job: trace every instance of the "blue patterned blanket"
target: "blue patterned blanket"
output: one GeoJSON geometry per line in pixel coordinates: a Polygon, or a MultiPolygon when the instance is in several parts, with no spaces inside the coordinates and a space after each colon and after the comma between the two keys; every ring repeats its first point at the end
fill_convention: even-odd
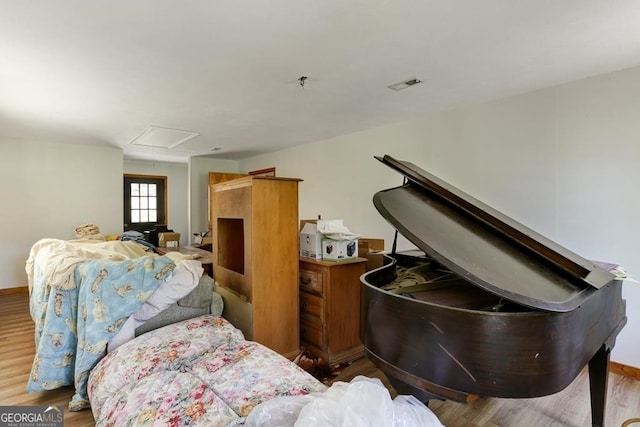
{"type": "Polygon", "coordinates": [[[77,262],[73,272],[76,287],[69,289],[52,288],[37,282],[47,280],[44,276],[35,275],[32,293],[31,310],[36,326],[35,340],[36,352],[27,388],[29,392],[55,389],[63,386],[74,385],[76,392],[69,406],[69,410],[79,410],[89,406],[86,384],[89,372],[106,353],[107,342],[116,333],[127,318],[138,309],[171,273],[176,265],[166,256],[148,255],[143,257],[120,261],[106,259],[77,262]]]}

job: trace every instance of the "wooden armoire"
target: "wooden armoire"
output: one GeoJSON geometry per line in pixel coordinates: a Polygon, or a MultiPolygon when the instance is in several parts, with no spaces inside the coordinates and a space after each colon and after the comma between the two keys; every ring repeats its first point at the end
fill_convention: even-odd
{"type": "Polygon", "coordinates": [[[224,317],[241,330],[247,339],[256,341],[291,359],[299,352],[298,229],[298,184],[301,179],[250,175],[214,184],[210,191],[213,264],[217,292],[221,294],[225,304],[224,317]]]}
{"type": "Polygon", "coordinates": [[[248,174],[235,173],[221,172],[209,172],[208,199],[208,214],[209,226],[208,230],[210,236],[213,236],[213,222],[214,224],[212,207],[213,189],[214,185],[227,181],[243,177],[248,176],[248,174]]]}

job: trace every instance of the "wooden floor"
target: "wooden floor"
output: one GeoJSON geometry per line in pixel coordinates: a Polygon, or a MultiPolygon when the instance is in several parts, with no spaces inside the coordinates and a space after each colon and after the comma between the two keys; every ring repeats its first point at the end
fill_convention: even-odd
{"type": "MultiPolygon", "coordinates": [[[[446,427],[512,427],[549,427],[553,426],[584,427],[591,426],[591,419],[588,375],[586,369],[564,390],[551,396],[527,399],[511,399],[479,398],[468,404],[446,401],[431,400],[428,405],[446,427]]],[[[609,427],[621,427],[625,421],[636,419],[637,423],[628,424],[632,427],[640,427],[640,381],[632,378],[611,373],[609,377],[608,400],[605,425],[609,427]]],[[[367,359],[361,359],[342,371],[333,381],[348,381],[356,375],[361,375],[380,378],[390,391],[393,398],[396,394],[386,377],[367,359]]]]}
{"type": "MultiPolygon", "coordinates": [[[[554,395],[536,399],[502,399],[480,398],[469,404],[462,404],[446,401],[431,401],[428,406],[439,417],[443,424],[449,427],[476,427],[509,426],[544,427],[557,426],[580,427],[590,426],[590,406],[587,374],[585,370],[567,389],[554,395]]],[[[74,391],[70,388],[38,393],[27,393],[25,389],[34,354],[33,325],[29,315],[27,294],[0,295],[0,405],[63,405],[65,409],[65,427],[94,426],[94,418],[89,410],[73,413],[67,411],[67,404],[74,391]]],[[[610,377],[606,418],[606,426],[619,427],[627,420],[638,418],[638,423],[629,424],[633,427],[640,427],[640,381],[612,373],[610,377]]],[[[332,381],[349,381],[357,375],[380,378],[394,397],[395,392],[385,376],[368,359],[362,359],[346,367],[332,381]]]]}
{"type": "Polygon", "coordinates": [[[93,415],[90,410],[78,412],[69,412],[67,406],[73,394],[73,389],[69,387],[52,391],[33,393],[26,393],[26,387],[35,351],[34,338],[34,325],[29,314],[28,296],[24,294],[0,295],[0,405],[19,405],[23,406],[42,405],[61,405],[65,406],[64,423],[65,427],[95,426],[93,415]]]}

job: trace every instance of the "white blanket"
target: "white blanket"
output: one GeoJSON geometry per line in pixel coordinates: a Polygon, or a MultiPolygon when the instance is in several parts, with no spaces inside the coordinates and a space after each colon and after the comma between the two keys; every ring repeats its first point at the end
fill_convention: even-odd
{"type": "Polygon", "coordinates": [[[63,290],[74,289],[76,286],[73,275],[74,268],[79,262],[96,259],[109,259],[115,261],[122,261],[139,257],[149,254],[146,248],[134,242],[88,240],[62,240],[50,238],[40,240],[33,245],[25,266],[30,294],[33,290],[33,284],[36,273],[36,266],[44,277],[44,281],[48,287],[63,290]]]}
{"type": "Polygon", "coordinates": [[[121,345],[135,337],[135,329],[165,309],[176,301],[184,297],[196,287],[203,273],[202,265],[199,261],[187,260],[177,262],[172,275],[163,282],[160,286],[145,302],[137,311],[126,320],[117,334],[112,337],[108,344],[108,351],[111,352],[121,345]]]}

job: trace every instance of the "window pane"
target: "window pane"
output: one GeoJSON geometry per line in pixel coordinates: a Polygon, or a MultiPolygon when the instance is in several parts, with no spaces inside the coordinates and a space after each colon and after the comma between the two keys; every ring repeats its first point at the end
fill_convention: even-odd
{"type": "Polygon", "coordinates": [[[149,197],[148,202],[148,208],[151,209],[156,209],[157,207],[157,199],[154,197],[149,197]]]}
{"type": "Polygon", "coordinates": [[[148,195],[151,196],[156,196],[156,184],[148,184],[148,195]]]}
{"type": "Polygon", "coordinates": [[[148,211],[144,210],[143,210],[141,211],[140,212],[140,222],[149,222],[148,217],[148,211]]]}
{"type": "Polygon", "coordinates": [[[140,208],[139,199],[141,198],[137,197],[131,197],[131,209],[138,209],[140,208]]]}
{"type": "Polygon", "coordinates": [[[140,209],[147,209],[148,207],[148,198],[144,197],[141,197],[140,200],[140,209]]]}
{"type": "Polygon", "coordinates": [[[140,211],[136,210],[132,210],[131,213],[131,221],[134,223],[139,223],[140,221],[140,211]]]}
{"type": "Polygon", "coordinates": [[[147,196],[148,194],[148,184],[140,184],[140,195],[143,196],[147,196]]]}
{"type": "Polygon", "coordinates": [[[138,196],[140,195],[139,184],[135,183],[132,183],[131,186],[131,195],[134,196],[138,196]]]}
{"type": "Polygon", "coordinates": [[[157,211],[155,210],[150,210],[148,211],[149,215],[149,222],[157,222],[157,211]]]}

